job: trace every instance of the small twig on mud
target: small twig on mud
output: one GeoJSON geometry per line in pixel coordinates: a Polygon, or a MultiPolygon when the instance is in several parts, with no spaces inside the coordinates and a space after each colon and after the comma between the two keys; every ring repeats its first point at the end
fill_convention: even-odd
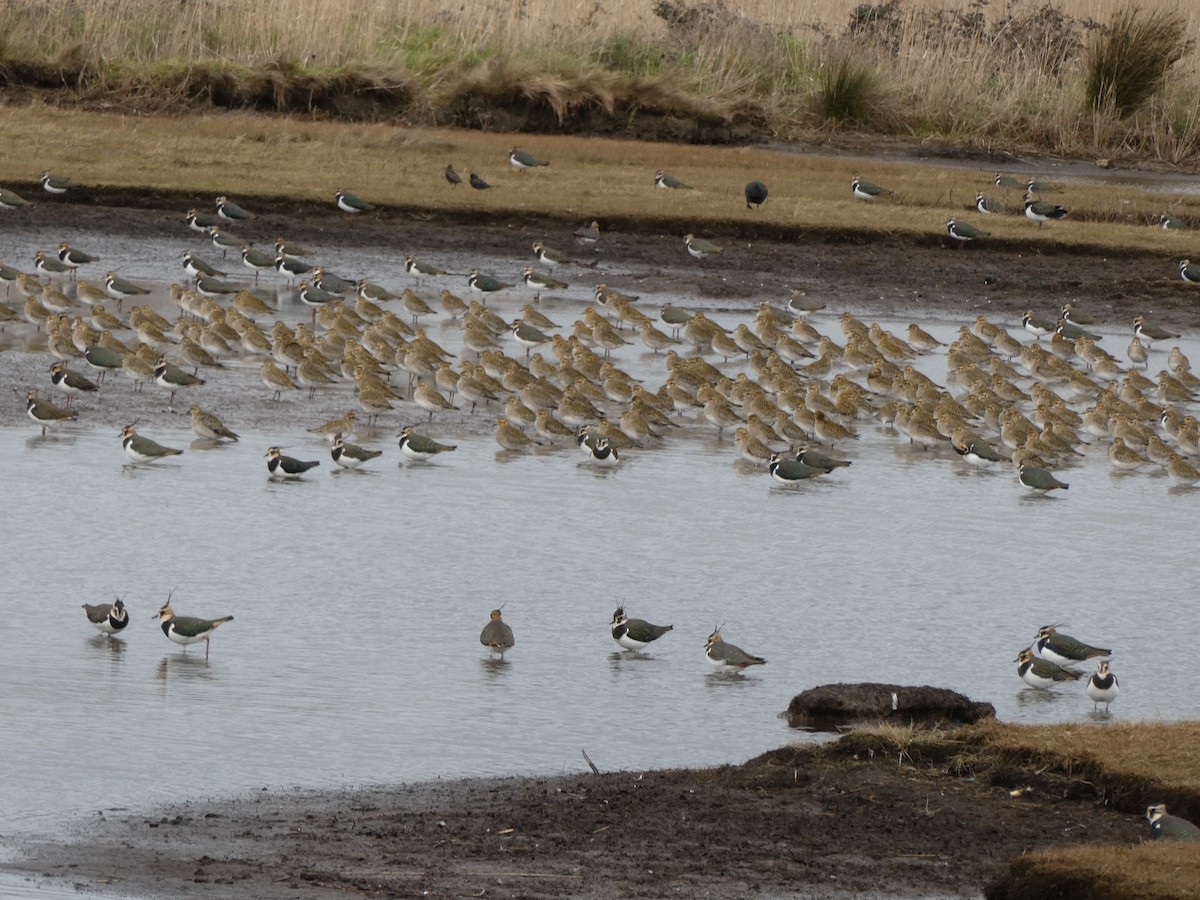
{"type": "Polygon", "coordinates": [[[584,759],[594,774],[598,776],[602,773],[600,771],[591,759],[585,749],[581,751],[584,759]]]}

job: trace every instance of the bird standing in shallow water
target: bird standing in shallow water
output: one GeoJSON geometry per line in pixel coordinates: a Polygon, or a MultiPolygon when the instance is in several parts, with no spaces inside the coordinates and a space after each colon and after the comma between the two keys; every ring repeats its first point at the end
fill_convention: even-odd
{"type": "Polygon", "coordinates": [[[272,478],[298,479],[307,471],[320,465],[320,461],[304,461],[283,455],[280,447],[270,447],[265,455],[268,460],[267,467],[272,478]]]}
{"type": "Polygon", "coordinates": [[[747,653],[734,645],[725,642],[720,633],[720,625],[708,637],[705,645],[706,657],[717,672],[730,672],[737,673],[753,665],[762,665],[766,663],[765,659],[747,653]]]}
{"type": "Polygon", "coordinates": [[[1040,689],[1045,689],[1065,681],[1077,680],[1081,677],[1080,673],[1065,669],[1047,660],[1035,658],[1030,649],[1026,648],[1021,650],[1014,662],[1018,663],[1018,675],[1029,686],[1040,689]]]}
{"type": "Polygon", "coordinates": [[[137,433],[135,426],[129,424],[121,431],[122,445],[125,452],[135,463],[150,462],[170,456],[181,455],[184,451],[166,447],[137,433]]]}
{"type": "Polygon", "coordinates": [[[626,616],[623,607],[618,607],[612,616],[611,631],[614,640],[622,647],[628,650],[639,651],[668,632],[673,630],[673,625],[658,626],[641,619],[632,619],[626,616]]]}
{"type": "Polygon", "coordinates": [[[153,617],[159,620],[165,636],[173,642],[185,646],[202,640],[206,643],[205,660],[208,661],[210,647],[209,642],[211,634],[220,625],[233,619],[233,615],[210,620],[191,617],[180,617],[175,614],[169,599],[153,617]]]}
{"type": "Polygon", "coordinates": [[[503,658],[505,652],[515,646],[515,641],[512,629],[502,621],[501,612],[502,607],[490,611],[490,619],[483,629],[480,635],[480,643],[484,646],[489,648],[493,653],[497,653],[503,658]]]}
{"type": "Polygon", "coordinates": [[[1098,709],[1098,704],[1104,701],[1106,708],[1104,713],[1108,713],[1110,703],[1115,700],[1119,692],[1119,685],[1116,676],[1111,672],[1107,661],[1102,660],[1097,664],[1097,668],[1090,678],[1086,688],[1087,696],[1094,701],[1094,709],[1098,709]]]}
{"type": "Polygon", "coordinates": [[[129,618],[122,598],[116,598],[112,604],[102,604],[92,605],[86,603],[82,605],[89,621],[103,634],[110,636],[117,634],[129,624],[129,618]]]}

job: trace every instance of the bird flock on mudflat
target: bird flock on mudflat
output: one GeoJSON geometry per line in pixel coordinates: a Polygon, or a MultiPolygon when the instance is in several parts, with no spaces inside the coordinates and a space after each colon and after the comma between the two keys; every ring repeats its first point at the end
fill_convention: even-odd
{"type": "MultiPolygon", "coordinates": [[[[232,250],[256,281],[269,272],[311,310],[311,321],[288,326],[272,293],[254,289],[188,248],[180,256],[187,279],[166,288],[179,313],[172,321],[143,301],[151,288],[110,270],[98,284],[78,276],[101,257],[61,242],[57,252],[38,251],[33,274],[0,263],[0,278],[24,298],[20,311],[0,304],[0,315],[46,333],[51,386],[66,395],[65,407],[50,402],[36,386],[26,393],[26,413],[43,428],[79,419],[82,398],[100,391],[109,372],[127,376],[136,392],[148,381],[167,391],[170,405],[180,391],[196,398],[227,370],[255,367],[270,398],[341,390],[348,384],[368,431],[386,414],[437,416],[480,408],[494,417],[494,439],[504,453],[578,448],[587,464],[615,468],[628,453],[656,447],[697,426],[731,434],[736,453],[785,487],[843,474],[852,461],[836,454],[872,425],[929,450],[946,447],[966,463],[981,467],[1012,466],[1021,485],[1044,494],[1070,488],[1059,469],[1087,454],[1086,442],[1101,442],[1115,471],[1159,470],[1183,486],[1199,483],[1200,424],[1190,406],[1200,398],[1200,382],[1181,348],[1173,346],[1154,380],[1146,376],[1158,346],[1179,336],[1140,314],[1131,320],[1127,361],[1101,348],[1100,321],[1069,302],[1048,317],[1028,309],[1018,327],[979,316],[947,345],[913,322],[901,336],[845,311],[836,317],[802,292],[759,304],[751,322],[721,323],[715,315],[666,302],[655,309],[601,280],[586,290],[593,301],[573,323],[558,323],[548,313],[555,301],[572,298],[570,281],[595,269],[602,233],[598,220],[581,226],[569,236],[581,249],[573,254],[540,239],[529,247],[538,266],[516,264],[521,278],[507,281],[474,268],[464,276],[408,254],[402,272],[416,283],[394,292],[363,277],[340,277],[281,235],[265,253],[228,229],[252,223],[256,215],[227,196],[218,196],[212,213],[187,210],[185,224],[225,254],[232,250]],[[621,357],[650,351],[663,380],[654,390],[619,364],[621,357]],[[432,339],[421,322],[455,324],[462,345],[448,349],[432,339]],[[946,356],[945,379],[925,375],[913,361],[936,354],[946,356]],[[496,311],[522,293],[531,298],[510,321],[496,311]],[[69,366],[90,366],[96,380],[69,366]]],[[[331,441],[330,458],[338,468],[360,468],[383,453],[356,443],[356,412],[309,429],[331,441]]],[[[121,447],[134,463],[152,462],[181,454],[138,432],[136,421],[120,430],[121,447]]],[[[430,460],[453,447],[408,426],[397,436],[404,460],[430,460]]],[[[996,186],[1026,188],[1025,215],[1041,224],[1066,213],[1032,198],[1052,187],[997,174],[996,186]]],[[[205,441],[236,441],[239,437],[214,410],[192,404],[192,429],[205,441]]],[[[265,455],[271,477],[299,479],[319,465],[270,445],[265,455]]],[[[891,190],[856,175],[850,181],[852,198],[873,203],[895,196],[891,190]]],[[[687,233],[682,247],[702,265],[725,251],[716,243],[687,233]]],[[[373,204],[339,187],[333,202],[348,218],[371,212],[373,204]]],[[[550,162],[514,147],[508,161],[519,172],[547,169],[550,162]]],[[[745,186],[747,208],[767,202],[767,185],[755,179],[745,186]]],[[[689,191],[687,182],[658,169],[653,184],[666,190],[689,191]]],[[[70,181],[45,172],[42,185],[54,193],[70,193],[70,181]]],[[[979,214],[996,214],[1001,205],[980,192],[975,205],[979,214]]],[[[977,238],[952,219],[949,234],[960,243],[977,238]]],[[[461,181],[451,165],[444,174],[453,187],[461,181]]],[[[1180,269],[1187,280],[1195,269],[1185,260],[1180,269]]]]}

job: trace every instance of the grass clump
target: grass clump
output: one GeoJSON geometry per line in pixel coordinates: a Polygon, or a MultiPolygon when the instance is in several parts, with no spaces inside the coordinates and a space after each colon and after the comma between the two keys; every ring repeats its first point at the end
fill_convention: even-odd
{"type": "Polygon", "coordinates": [[[1186,22],[1178,12],[1163,9],[1147,12],[1136,6],[1116,12],[1108,27],[1097,34],[1088,48],[1086,66],[1085,94],[1092,109],[1096,111],[1110,110],[1121,118],[1138,110],[1162,85],[1170,69],[1185,56],[1192,44],[1186,37],[1186,22]]]}
{"type": "Polygon", "coordinates": [[[879,79],[875,68],[859,55],[844,49],[835,49],[826,56],[818,72],[814,103],[817,115],[825,122],[862,124],[867,121],[878,100],[879,90],[879,79]]]}

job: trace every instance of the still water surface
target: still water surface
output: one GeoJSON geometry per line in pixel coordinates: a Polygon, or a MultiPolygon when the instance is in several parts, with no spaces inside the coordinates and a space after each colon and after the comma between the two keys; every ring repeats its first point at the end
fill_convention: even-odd
{"type": "MultiPolygon", "coordinates": [[[[1005,720],[1035,723],[1085,721],[1094,714],[1080,684],[1049,692],[1024,690],[1011,659],[1043,623],[1112,648],[1122,688],[1116,720],[1200,717],[1188,661],[1200,636],[1194,610],[1197,491],[1180,490],[1161,474],[1114,475],[1100,445],[1066,473],[1070,494],[1030,497],[1007,467],[983,472],[870,427],[843,451],[855,465],[795,489],[780,488],[705,425],[691,427],[657,450],[628,454],[619,470],[599,472],[579,463],[576,451],[500,454],[491,435],[437,433],[460,447],[434,464],[402,465],[391,430],[359,439],[386,452],[359,472],[334,472],[326,447],[298,424],[290,433],[243,431],[240,444],[205,449],[183,431],[157,430],[156,440],[190,450],[176,462],[130,467],[109,429],[72,426],[42,439],[33,428],[0,430],[6,529],[0,571],[7,628],[0,632],[0,709],[7,772],[0,790],[0,833],[42,830],[73,816],[269,787],[354,785],[445,777],[583,771],[582,748],[604,770],[734,763],[803,735],[777,717],[797,691],[827,682],[868,680],[945,686],[993,703],[1005,720]],[[152,617],[171,589],[179,615],[236,616],[216,633],[207,665],[202,644],[185,651],[166,640],[152,617]],[[607,625],[615,606],[676,629],[641,656],[618,652],[607,625]],[[770,661],[744,677],[714,677],[702,654],[706,635],[722,622],[726,639],[770,661]],[[324,464],[302,483],[268,482],[262,451],[276,442],[324,464]],[[96,636],[79,606],[124,595],[134,621],[118,640],[96,636]],[[491,608],[502,604],[518,645],[503,661],[490,659],[477,638],[491,608]]],[[[948,341],[960,322],[932,320],[920,324],[948,341]]],[[[920,364],[934,378],[945,379],[944,358],[920,364]]],[[[627,366],[662,365],[629,348],[627,366]]],[[[750,317],[721,312],[717,319],[733,326],[750,317]]],[[[833,316],[815,325],[841,339],[833,316]]],[[[899,333],[905,322],[879,321],[899,333]]]]}

